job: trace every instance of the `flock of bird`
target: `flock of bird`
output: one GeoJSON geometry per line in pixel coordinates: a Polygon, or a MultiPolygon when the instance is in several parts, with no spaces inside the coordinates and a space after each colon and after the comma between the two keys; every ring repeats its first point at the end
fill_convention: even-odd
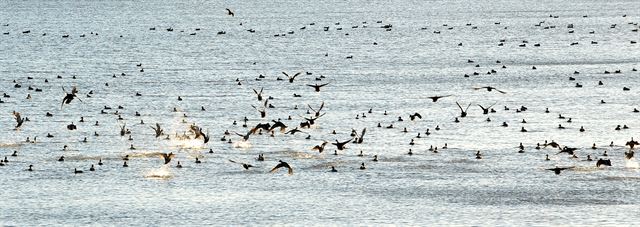
{"type": "MultiPolygon", "coordinates": [[[[143,117],[137,110],[134,117],[140,120],[135,126],[127,125],[123,110],[127,106],[125,102],[113,108],[105,105],[99,114],[110,114],[115,116],[119,131],[112,133],[126,139],[129,148],[118,157],[123,167],[129,167],[132,159],[140,157],[159,157],[158,165],[168,165],[182,169],[184,162],[174,161],[181,154],[166,150],[146,153],[142,155],[135,151],[141,149],[133,144],[133,136],[160,141],[201,141],[201,148],[215,154],[215,150],[206,147],[212,143],[249,143],[255,136],[272,137],[280,137],[284,140],[297,140],[296,134],[305,134],[304,139],[315,143],[304,152],[322,153],[330,149],[335,156],[348,149],[351,144],[359,146],[377,138],[364,137],[371,131],[398,128],[402,128],[401,133],[406,134],[408,144],[413,147],[405,154],[414,155],[419,149],[416,142],[440,131],[440,125],[430,128],[411,128],[412,124],[402,124],[406,121],[414,122],[423,120],[423,116],[419,111],[408,113],[398,113],[375,107],[356,113],[356,119],[377,117],[378,123],[359,129],[347,127],[331,130],[331,135],[318,134],[318,126],[330,112],[325,112],[325,101],[328,105],[333,100],[326,100],[315,105],[309,104],[305,106],[288,103],[277,103],[278,98],[268,95],[269,91],[255,84],[268,80],[282,81],[291,85],[303,92],[292,94],[294,98],[303,98],[304,89],[316,93],[322,93],[332,86],[339,86],[339,79],[302,71],[293,73],[284,71],[272,78],[261,74],[255,78],[236,78],[232,86],[247,87],[254,92],[245,95],[255,97],[255,103],[250,105],[256,111],[255,115],[234,120],[232,129],[207,129],[196,123],[183,120],[183,128],[169,132],[166,122],[153,122],[147,127],[143,117]],[[273,116],[271,109],[276,109],[276,105],[291,108],[296,115],[273,116]],[[220,132],[219,140],[211,140],[211,130],[220,132]],[[352,131],[348,136],[342,136],[344,131],[352,131]],[[408,132],[418,132],[409,136],[408,132]],[[331,140],[325,138],[337,138],[331,140]]],[[[42,122],[48,118],[55,119],[59,115],[71,115],[78,119],[80,123],[70,122],[65,123],[68,131],[78,130],[78,127],[88,127],[85,113],[68,113],[68,106],[82,106],[100,94],[89,89],[73,86],[68,90],[62,85],[62,93],[55,92],[58,88],[46,85],[54,80],[60,84],[74,83],[60,76],[40,78],[29,77],[12,80],[11,84],[2,83],[3,96],[0,100],[0,105],[3,109],[16,107],[15,103],[23,102],[21,97],[14,97],[11,93],[26,89],[29,93],[25,100],[31,100],[40,95],[60,96],[60,107],[43,113],[26,113],[17,109],[12,111],[12,117],[15,124],[10,127],[17,131],[31,127],[30,122],[32,118],[42,122]],[[47,87],[46,93],[39,87],[47,87]]],[[[486,115],[486,122],[492,122],[491,115],[500,111],[507,113],[528,111],[528,107],[507,107],[496,110],[497,102],[487,106],[470,103],[463,105],[453,92],[449,94],[435,94],[423,98],[433,103],[445,100],[455,102],[459,114],[451,120],[455,123],[460,123],[471,114],[486,115]],[[478,106],[482,112],[471,112],[471,106],[478,106]]],[[[553,141],[550,137],[549,141],[530,142],[535,149],[546,151],[541,160],[550,161],[549,155],[567,155],[579,161],[576,151],[584,149],[553,141]]],[[[95,137],[95,141],[100,141],[100,134],[96,131],[92,134],[84,135],[80,141],[61,141],[64,145],[61,152],[51,152],[62,155],[49,158],[63,163],[69,160],[64,154],[71,144],[88,142],[88,137],[95,137]]],[[[86,171],[99,171],[99,166],[106,165],[102,157],[89,163],[77,162],[77,166],[68,172],[72,174],[80,174],[86,171]]],[[[377,162],[382,155],[365,155],[361,149],[357,156],[363,157],[359,162],[346,164],[364,171],[369,166],[368,162],[377,162]]],[[[269,157],[262,153],[257,153],[253,162],[228,159],[229,163],[237,164],[246,170],[260,166],[254,162],[266,162],[269,157]]],[[[31,135],[23,141],[13,141],[24,144],[41,143],[55,140],[55,135],[48,133],[41,135],[31,135]]],[[[287,169],[287,174],[294,174],[295,160],[280,160],[267,172],[275,172],[282,168],[287,169]]],[[[508,89],[497,88],[492,85],[468,87],[477,92],[485,91],[497,95],[509,94],[508,89]]],[[[606,150],[597,157],[586,156],[588,161],[593,161],[597,167],[612,166],[606,150]]],[[[624,155],[627,160],[633,159],[635,146],[640,144],[629,135],[630,140],[623,145],[628,148],[624,155]]],[[[0,166],[11,165],[12,161],[20,158],[20,152],[13,150],[0,161],[0,166]]],[[[449,148],[450,144],[446,143],[442,146],[430,146],[427,150],[433,154],[449,148]]],[[[394,26],[377,21],[375,26],[383,31],[391,31],[394,26]]],[[[485,158],[481,150],[474,150],[475,156],[470,153],[469,159],[481,160],[485,158]]],[[[556,174],[575,167],[571,166],[560,167],[546,168],[556,174]]],[[[183,113],[184,118],[188,119],[189,112],[174,107],[170,112],[183,113]]],[[[549,29],[556,28],[543,21],[533,26],[549,29]]],[[[337,173],[342,166],[328,165],[327,171],[337,173]]],[[[34,162],[24,168],[32,172],[40,166],[34,162]]],[[[141,75],[145,73],[142,62],[135,65],[141,75]]],[[[134,78],[123,73],[119,75],[113,74],[113,78],[134,78]]],[[[205,154],[197,154],[194,163],[199,164],[205,154]]],[[[632,28],[631,32],[637,32],[638,23],[628,23],[632,28]]],[[[236,18],[235,12],[227,8],[226,15],[236,18]]],[[[364,22],[351,28],[374,26],[364,22]]],[[[517,147],[519,153],[524,152],[525,148],[521,142],[517,147]]],[[[620,92],[629,92],[632,87],[620,87],[620,92]]],[[[186,98],[179,96],[174,98],[181,102],[189,102],[186,98]]],[[[274,35],[283,36],[296,34],[292,31],[274,35]]],[[[109,86],[108,82],[96,82],[97,86],[109,86]]],[[[615,130],[629,129],[626,124],[615,128],[615,130]]],[[[475,60],[465,59],[466,64],[477,64],[475,60]]],[[[492,69],[485,74],[497,74],[499,70],[492,69]]],[[[503,127],[512,127],[506,121],[499,124],[503,127]]],[[[104,122],[95,121],[94,126],[99,128],[104,122]]],[[[636,107],[627,111],[634,113],[640,112],[636,107]]],[[[529,131],[522,125],[519,131],[525,133],[529,131]]],[[[316,23],[312,23],[299,28],[304,30],[316,23]]],[[[503,46],[506,40],[499,40],[498,46],[503,46]]],[[[621,69],[603,73],[621,73],[621,69]]],[[[202,106],[199,111],[208,111],[208,107],[202,106]]],[[[558,113],[558,119],[565,119],[562,113],[558,113]]],[[[524,41],[518,47],[525,47],[528,42],[524,41]]],[[[23,30],[22,34],[29,34],[32,30],[23,30]]],[[[637,68],[630,68],[627,72],[636,72],[637,68]]],[[[139,92],[135,92],[135,97],[144,96],[139,92]]],[[[224,35],[227,31],[219,31],[217,35],[224,35]]],[[[566,27],[572,32],[573,23],[566,27]]],[[[247,29],[250,33],[255,33],[256,29],[247,29]]],[[[467,24],[473,29],[478,29],[475,25],[467,24]]],[[[433,34],[440,34],[440,30],[434,30],[433,34]]],[[[569,77],[569,81],[574,81],[575,77],[569,77]]],[[[621,146],[611,142],[610,146],[621,146]]],[[[473,76],[482,74],[474,71],[473,76]]],[[[62,38],[70,38],[66,33],[62,38]]],[[[599,86],[603,85],[604,81],[599,81],[599,86]]],[[[581,87],[581,83],[576,83],[576,87],[581,87]]],[[[548,108],[544,112],[552,114],[548,108]]],[[[526,119],[522,119],[521,123],[526,123],[526,119]]],[[[148,29],[155,32],[155,27],[148,29]]],[[[353,59],[350,54],[346,59],[353,59]]],[[[568,118],[567,122],[571,123],[572,119],[568,118]]],[[[558,18],[552,14],[550,18],[558,18]]],[[[326,31],[330,27],[322,27],[326,31]]],[[[8,31],[3,35],[11,35],[8,31]]],[[[534,47],[541,46],[537,42],[534,47]]],[[[464,77],[472,76],[465,73],[464,77]]],[[[576,69],[575,75],[580,74],[576,69]]],[[[559,129],[565,128],[560,124],[559,129]]],[[[167,28],[168,32],[174,28],[167,28]]],[[[597,149],[595,143],[592,148],[597,149]]],[[[581,127],[580,131],[587,130],[581,127]]],[[[444,26],[450,29],[454,27],[444,26]]]]}

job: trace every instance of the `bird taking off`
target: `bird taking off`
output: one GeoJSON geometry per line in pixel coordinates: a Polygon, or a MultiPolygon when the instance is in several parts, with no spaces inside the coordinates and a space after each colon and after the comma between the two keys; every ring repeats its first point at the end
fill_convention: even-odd
{"type": "Polygon", "coordinates": [[[291,175],[293,174],[293,170],[289,164],[288,163],[281,160],[279,160],[279,164],[274,167],[270,172],[272,173],[276,171],[278,169],[282,167],[287,168],[288,170],[288,174],[291,175]]]}

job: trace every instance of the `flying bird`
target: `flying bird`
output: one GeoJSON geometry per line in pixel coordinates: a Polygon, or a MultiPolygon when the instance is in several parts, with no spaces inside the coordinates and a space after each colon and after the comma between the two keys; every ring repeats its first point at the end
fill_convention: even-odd
{"type": "Polygon", "coordinates": [[[149,126],[155,131],[155,137],[157,138],[163,134],[163,130],[159,124],[160,123],[156,123],[156,127],[154,128],[153,126],[149,126]]]}
{"type": "Polygon", "coordinates": [[[319,145],[314,146],[312,149],[312,150],[316,150],[320,153],[322,153],[324,149],[326,144],[328,144],[328,142],[327,141],[323,141],[323,143],[319,145]]]}
{"type": "Polygon", "coordinates": [[[293,83],[294,79],[299,75],[302,73],[300,72],[299,72],[295,74],[293,75],[295,76],[289,76],[286,72],[282,72],[284,75],[288,77],[290,83],[293,83]]]}
{"type": "Polygon", "coordinates": [[[355,143],[360,144],[363,142],[363,139],[366,132],[366,128],[363,128],[363,129],[359,135],[358,133],[356,140],[355,138],[355,143]]]}
{"type": "Polygon", "coordinates": [[[164,164],[168,164],[175,155],[176,154],[170,153],[162,153],[160,154],[161,156],[164,160],[164,164]]]}
{"type": "Polygon", "coordinates": [[[461,112],[460,117],[466,117],[467,115],[467,111],[471,105],[471,102],[467,107],[467,108],[463,110],[462,106],[456,101],[457,106],[460,108],[461,112]]]}
{"type": "Polygon", "coordinates": [[[276,171],[278,169],[282,167],[287,168],[288,170],[288,174],[291,175],[293,174],[293,170],[291,166],[287,163],[281,160],[279,160],[279,164],[274,167],[270,172],[272,173],[276,171]]]}
{"type": "Polygon", "coordinates": [[[226,8],[227,14],[228,15],[232,16],[233,18],[235,14],[234,15],[234,11],[233,13],[229,8],[226,8]]]}
{"type": "Polygon", "coordinates": [[[309,105],[308,106],[315,114],[316,117],[320,117],[320,111],[323,109],[324,105],[324,101],[323,101],[318,109],[319,110],[316,110],[309,105]]]}
{"type": "Polygon", "coordinates": [[[70,103],[74,98],[78,98],[78,100],[82,101],[81,99],[77,97],[78,89],[74,86],[73,85],[71,93],[66,93],[66,91],[64,87],[62,87],[63,90],[66,94],[62,101],[61,108],[62,108],[64,104],[70,104],[70,103]]]}
{"type": "Polygon", "coordinates": [[[249,168],[253,167],[255,167],[249,164],[237,162],[233,160],[229,159],[230,162],[238,164],[241,164],[242,166],[245,170],[249,170],[249,168]]]}
{"type": "Polygon", "coordinates": [[[483,86],[485,87],[481,87],[473,88],[474,90],[485,89],[490,92],[493,90],[494,90],[503,94],[506,94],[506,92],[499,90],[494,87],[488,86],[483,86]]]}
{"type": "Polygon", "coordinates": [[[257,90],[253,89],[254,92],[257,96],[258,101],[262,101],[263,97],[262,96],[263,88],[261,88],[259,93],[257,90]]]}
{"type": "Polygon", "coordinates": [[[22,118],[20,113],[15,111],[14,110],[13,114],[16,120],[17,124],[15,127],[15,129],[17,129],[21,127],[25,120],[25,118],[22,118]]]}
{"type": "Polygon", "coordinates": [[[340,143],[337,139],[336,142],[331,144],[335,145],[336,145],[336,146],[338,150],[342,150],[344,149],[346,144],[347,144],[354,139],[352,138],[346,141],[341,142],[340,143]]]}
{"type": "Polygon", "coordinates": [[[321,85],[316,84],[314,85],[308,84],[306,85],[314,88],[316,92],[320,92],[320,88],[329,84],[330,83],[327,83],[323,84],[319,84],[321,85]]]}
{"type": "Polygon", "coordinates": [[[416,113],[409,115],[410,119],[410,120],[414,121],[416,117],[417,118],[422,119],[422,116],[418,113],[416,111],[416,113]]]}
{"type": "Polygon", "coordinates": [[[436,102],[441,98],[448,97],[452,95],[445,95],[443,96],[436,96],[426,97],[432,100],[432,102],[436,102]]]}
{"type": "Polygon", "coordinates": [[[555,168],[547,169],[545,170],[549,170],[554,171],[555,174],[558,175],[562,172],[561,171],[574,168],[575,167],[563,167],[561,168],[556,166],[555,168]]]}

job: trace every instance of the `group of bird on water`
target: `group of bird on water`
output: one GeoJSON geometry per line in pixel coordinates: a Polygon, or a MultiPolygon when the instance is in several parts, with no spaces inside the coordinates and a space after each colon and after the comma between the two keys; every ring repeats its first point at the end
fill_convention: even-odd
{"type": "MultiPolygon", "coordinates": [[[[268,111],[275,107],[270,101],[275,97],[265,95],[264,87],[251,89],[260,105],[251,105],[257,112],[258,122],[253,127],[249,127],[250,120],[246,116],[242,120],[242,127],[249,129],[245,132],[241,132],[225,130],[219,141],[232,143],[231,136],[238,136],[241,141],[248,142],[253,135],[267,135],[273,137],[278,133],[292,136],[297,133],[306,134],[305,139],[310,140],[315,126],[327,113],[322,111],[325,105],[324,100],[315,108],[310,104],[305,107],[306,115],[300,117],[301,122],[294,126],[287,121],[293,121],[294,117],[267,119],[268,111]]],[[[150,127],[156,139],[177,140],[196,140],[201,139],[205,147],[211,140],[208,131],[194,123],[189,124],[186,131],[181,135],[177,132],[173,135],[166,132],[161,123],[157,123],[150,127]]],[[[338,151],[344,151],[348,144],[364,144],[367,131],[366,127],[360,130],[351,129],[351,135],[341,140],[337,139],[333,142],[325,140],[308,149],[322,154],[329,144],[335,146],[333,154],[338,156],[338,151]]],[[[65,105],[83,105],[83,99],[91,99],[94,94],[92,90],[82,96],[77,86],[72,86],[69,92],[62,86],[63,93],[60,107],[60,111],[64,111],[65,105]]],[[[552,140],[551,142],[537,143],[535,149],[540,150],[557,151],[556,155],[564,153],[577,160],[577,151],[583,148],[563,146],[552,140]]],[[[275,81],[285,81],[291,84],[296,84],[296,78],[314,75],[312,72],[297,72],[292,75],[284,71],[280,73],[285,77],[276,76],[275,81]]],[[[317,82],[325,80],[325,75],[314,78],[315,83],[305,83],[303,87],[310,87],[315,92],[319,92],[327,86],[331,87],[336,81],[321,83],[317,82]]],[[[13,129],[18,130],[25,127],[29,127],[29,118],[18,111],[13,111],[13,117],[16,123],[13,129]]],[[[460,113],[454,117],[453,122],[458,123],[471,114],[469,110],[473,103],[464,106],[458,101],[454,101],[460,113]]],[[[597,160],[588,155],[586,161],[595,161],[595,167],[611,166],[611,162],[606,151],[597,160]]],[[[623,145],[629,148],[624,154],[624,159],[629,160],[634,159],[634,147],[640,144],[632,138],[623,145]]],[[[150,155],[160,157],[164,165],[169,165],[176,156],[173,152],[156,152],[150,155]]],[[[275,172],[282,168],[287,169],[287,174],[293,174],[293,167],[287,161],[279,160],[269,172],[275,172]]],[[[407,116],[410,121],[418,121],[424,117],[418,112],[414,112],[391,118],[398,122],[404,122],[403,116],[407,116]]],[[[469,89],[490,92],[496,92],[500,96],[509,92],[491,86],[477,86],[469,89]]],[[[433,103],[446,99],[453,99],[455,94],[440,94],[423,97],[433,103]]],[[[369,110],[357,115],[355,119],[364,118],[376,114],[384,117],[392,114],[385,110],[383,114],[371,108],[369,110]]],[[[498,112],[493,108],[497,103],[487,106],[476,104],[481,110],[482,115],[487,115],[498,112]]],[[[119,135],[123,137],[128,136],[132,141],[132,134],[125,122],[120,127],[119,135]]],[[[228,161],[239,165],[246,170],[253,168],[256,164],[229,159],[228,161]]],[[[436,132],[427,129],[410,140],[409,145],[414,146],[414,139],[419,139],[436,132]]],[[[574,166],[560,167],[546,168],[558,175],[565,170],[576,168],[574,166]]],[[[469,155],[469,159],[483,160],[484,156],[481,151],[477,150],[474,155],[469,155]]],[[[448,143],[439,148],[432,146],[427,150],[436,153],[448,148],[448,143]]],[[[122,167],[128,167],[130,163],[126,163],[133,155],[122,155],[122,167]]],[[[103,159],[99,159],[96,164],[90,164],[89,171],[96,171],[96,165],[100,166],[104,165],[103,159]]],[[[11,161],[6,155],[0,162],[0,166],[10,165],[11,161]]],[[[373,128],[394,128],[393,123],[385,126],[378,122],[373,128]]],[[[13,99],[10,94],[4,93],[0,103],[13,99]]],[[[20,89],[23,82],[13,80],[13,89],[20,89]]],[[[72,122],[66,126],[67,130],[77,130],[77,125],[72,122]]],[[[37,143],[37,136],[26,138],[26,143],[37,143]]],[[[365,162],[359,162],[357,169],[364,170],[368,168],[365,162]]],[[[77,174],[84,173],[84,168],[75,167],[72,173],[77,174]]],[[[106,114],[113,110],[106,105],[99,113],[106,114]]],[[[233,83],[239,86],[245,86],[244,80],[239,78],[233,83]]],[[[265,155],[260,153],[255,160],[259,162],[265,161],[265,155]]],[[[521,106],[516,108],[516,112],[528,111],[529,107],[521,106]]],[[[336,166],[330,164],[328,172],[338,172],[336,166]]],[[[30,163],[26,170],[33,171],[38,167],[30,163]]],[[[369,161],[376,162],[380,159],[376,153],[369,161]]],[[[235,13],[227,8],[227,15],[235,18],[235,13]]],[[[618,125],[614,130],[628,129],[626,124],[622,126],[618,125]]],[[[254,80],[259,81],[268,78],[261,74],[254,80]]],[[[177,160],[175,168],[182,168],[184,164],[177,160]]],[[[525,149],[521,142],[518,153],[523,153],[525,149]]],[[[20,155],[14,150],[10,157],[16,158],[20,155]]],[[[118,122],[123,120],[121,114],[116,111],[118,122]]],[[[48,117],[53,117],[53,113],[47,112],[41,115],[48,117]]],[[[61,155],[57,160],[61,162],[65,162],[65,156],[61,155]]],[[[142,62],[136,65],[143,74],[142,62]]],[[[502,122],[501,127],[509,127],[508,122],[502,122]]],[[[407,155],[413,155],[416,151],[409,149],[407,155]]],[[[475,64],[475,60],[467,59],[467,63],[475,64]]],[[[385,30],[391,29],[392,25],[384,25],[385,30]]],[[[623,92],[629,91],[630,87],[622,87],[623,92]]],[[[195,163],[202,163],[199,158],[195,156],[195,163]]],[[[520,132],[527,132],[526,127],[521,127],[520,132]]],[[[28,91],[34,90],[35,85],[30,85],[28,91]]],[[[47,133],[46,138],[53,138],[53,134],[47,133]]],[[[566,119],[560,112],[557,118],[566,119]]],[[[439,132],[441,126],[437,125],[434,129],[439,132]]],[[[504,111],[510,111],[510,107],[504,106],[504,111]]],[[[548,153],[544,160],[551,161],[548,153]]],[[[406,134],[409,130],[405,127],[402,132],[406,134]]],[[[303,96],[294,93],[293,96],[299,98],[303,96]]],[[[178,96],[177,101],[183,101],[183,97],[178,96]]],[[[292,108],[296,110],[302,108],[296,105],[292,108]]],[[[137,150],[132,143],[130,150],[137,150]]],[[[27,81],[33,81],[34,77],[28,77],[27,81]]],[[[80,116],[80,122],[84,122],[84,116],[80,116]]],[[[631,112],[638,113],[638,109],[634,108],[631,112]]],[[[206,111],[206,107],[202,106],[200,111],[206,111]]],[[[584,132],[586,128],[580,127],[580,132],[584,132]]],[[[138,91],[134,96],[143,96],[138,91]]],[[[486,122],[492,122],[491,118],[487,117],[486,122]]],[[[565,129],[559,123],[558,129],[565,129]]],[[[358,156],[365,156],[361,150],[358,156]]],[[[543,112],[552,113],[548,108],[543,112]]],[[[26,99],[33,98],[30,93],[26,99]]],[[[573,119],[569,118],[567,122],[571,123],[573,119]]],[[[81,142],[87,142],[86,136],[81,142]]],[[[598,149],[594,143],[592,149],[598,149]]],[[[209,153],[214,153],[213,149],[209,149],[209,153]]],[[[636,72],[636,67],[629,71],[636,72]]],[[[578,82],[575,87],[582,87],[578,82]]],[[[612,141],[610,147],[616,146],[612,141]]],[[[43,90],[35,89],[35,93],[43,90]]],[[[122,105],[116,109],[124,109],[122,105]]],[[[140,120],[140,124],[144,124],[144,120],[140,120]]],[[[68,149],[66,144],[62,150],[68,149]]],[[[488,73],[498,73],[493,70],[488,73]]],[[[172,112],[178,112],[175,107],[172,112]]],[[[141,115],[136,111],[136,117],[141,115]]],[[[521,123],[527,123],[524,118],[521,123]]],[[[93,136],[99,136],[96,131],[93,136]]],[[[121,77],[127,76],[122,72],[121,77]]],[[[580,74],[577,70],[573,74],[580,74]]],[[[60,75],[56,79],[63,79],[60,75]]],[[[600,87],[604,83],[599,81],[600,87]]],[[[94,125],[100,124],[97,120],[94,125]]],[[[45,84],[50,81],[45,79],[45,84]]],[[[332,134],[337,134],[335,129],[332,134]]],[[[574,77],[568,79],[574,81],[574,77]]]]}

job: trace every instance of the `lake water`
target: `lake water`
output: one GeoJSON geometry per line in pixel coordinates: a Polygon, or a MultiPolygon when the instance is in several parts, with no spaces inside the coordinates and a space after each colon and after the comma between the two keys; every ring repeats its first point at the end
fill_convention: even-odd
{"type": "Polygon", "coordinates": [[[636,158],[625,159],[626,141],[640,138],[639,107],[640,49],[638,28],[640,5],[636,0],[448,1],[109,1],[0,1],[0,92],[8,94],[0,105],[0,157],[10,160],[0,167],[0,225],[337,225],[582,225],[633,225],[638,222],[640,175],[636,158]],[[307,117],[308,104],[316,110],[324,102],[323,114],[311,128],[295,134],[251,135],[247,142],[233,133],[246,134],[244,116],[249,127],[279,119],[293,129],[307,117]],[[323,141],[350,140],[352,128],[359,132],[367,128],[363,144],[350,143],[335,155],[336,146],[328,144],[323,154],[310,149],[323,141]],[[551,147],[534,148],[546,140],[577,148],[576,159],[551,147]],[[251,105],[262,108],[253,91],[263,89],[263,98],[272,97],[265,119],[251,105]],[[191,123],[203,128],[212,139],[206,144],[188,130],[191,123]],[[285,170],[269,173],[280,159],[293,166],[294,175],[287,175],[285,170]],[[62,98],[76,85],[79,97],[61,107],[62,98]],[[598,167],[586,157],[611,159],[612,167],[598,167]],[[17,129],[13,110],[30,119],[17,129]],[[159,123],[167,135],[156,138],[151,126],[159,123]],[[470,104],[467,117],[461,118],[456,102],[465,107],[470,104]],[[166,166],[159,153],[177,154],[166,166]],[[545,168],[574,167],[556,175],[545,168]],[[305,85],[330,83],[317,92],[305,85]],[[249,171],[228,159],[255,165],[249,171]],[[495,113],[484,114],[478,105],[495,108],[495,113]],[[300,75],[290,84],[283,72],[300,75]],[[418,112],[423,117],[411,122],[408,115],[418,112]],[[489,85],[507,93],[478,89],[489,85]],[[426,97],[452,95],[433,102],[426,97]],[[119,136],[122,125],[132,134],[119,136]],[[127,154],[129,168],[121,167],[127,154]],[[627,125],[628,129],[614,130],[617,125],[627,125]],[[475,159],[476,151],[482,152],[482,160],[475,159]],[[265,161],[256,161],[258,154],[264,154],[265,161]],[[78,130],[66,129],[72,122],[78,130]],[[517,153],[522,142],[525,153],[517,153]],[[74,167],[85,172],[74,175],[74,167]],[[177,160],[185,167],[176,169],[177,160]]]}

